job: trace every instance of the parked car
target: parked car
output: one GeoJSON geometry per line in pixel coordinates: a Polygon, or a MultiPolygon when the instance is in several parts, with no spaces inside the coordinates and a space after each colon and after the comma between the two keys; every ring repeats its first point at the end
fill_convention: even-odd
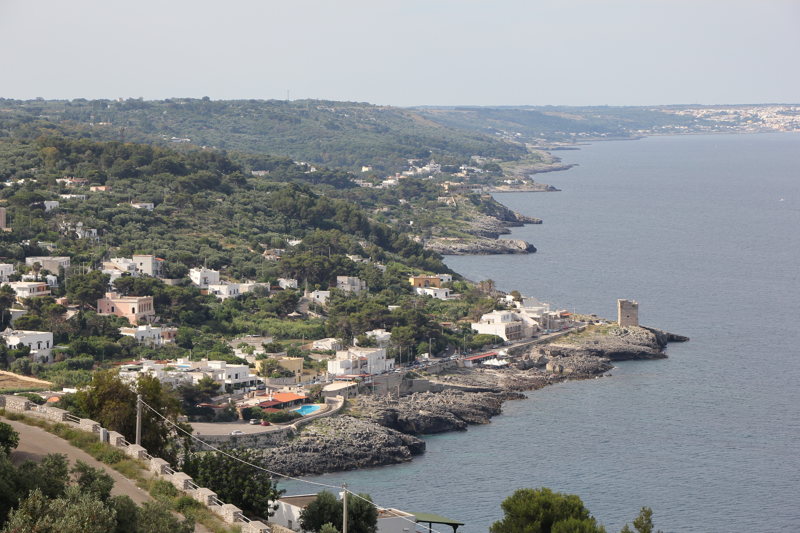
{"type": "Polygon", "coordinates": [[[230,432],[230,435],[243,435],[244,433],[243,431],[239,430],[235,430],[230,432]]]}
{"type": "Polygon", "coordinates": [[[270,424],[270,422],[266,420],[261,420],[260,425],[263,426],[269,426],[270,424]]]}
{"type": "Polygon", "coordinates": [[[257,425],[259,423],[259,419],[253,418],[254,419],[250,419],[249,422],[250,425],[257,425]]]}

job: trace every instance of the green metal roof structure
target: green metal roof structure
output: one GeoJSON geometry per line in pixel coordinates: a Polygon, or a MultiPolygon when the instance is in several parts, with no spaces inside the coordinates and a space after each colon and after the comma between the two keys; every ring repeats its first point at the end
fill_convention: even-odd
{"type": "Polygon", "coordinates": [[[415,517],[418,523],[428,523],[430,532],[432,529],[432,524],[442,524],[451,526],[453,528],[453,532],[456,533],[457,527],[465,524],[433,513],[423,513],[411,512],[415,517]]]}

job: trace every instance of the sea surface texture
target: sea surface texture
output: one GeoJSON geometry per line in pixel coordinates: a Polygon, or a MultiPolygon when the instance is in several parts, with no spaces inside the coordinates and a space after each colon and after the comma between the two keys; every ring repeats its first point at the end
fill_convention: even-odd
{"type": "MultiPolygon", "coordinates": [[[[562,384],[531,393],[527,400],[509,402],[490,425],[428,438],[428,452],[409,464],[307,478],[371,494],[380,505],[441,514],[467,523],[459,532],[483,532],[501,516],[500,502],[519,487],[543,487],[579,495],[595,517],[613,533],[636,516],[641,505],[653,507],[656,526],[666,532],[767,532],[800,531],[800,341],[797,322],[800,317],[800,134],[661,137],[601,143],[558,153],[566,163],[579,163],[573,170],[537,176],[563,192],[497,194],[498,200],[523,214],[544,218],[544,225],[514,229],[512,237],[532,241],[540,251],[533,255],[449,257],[446,263],[472,280],[494,279],[501,291],[517,289],[563,308],[614,318],[617,297],[638,300],[641,323],[692,337],[690,343],[669,345],[667,360],[619,363],[608,378],[562,384]]],[[[316,492],[320,488],[294,482],[281,484],[291,493],[316,492]]]]}

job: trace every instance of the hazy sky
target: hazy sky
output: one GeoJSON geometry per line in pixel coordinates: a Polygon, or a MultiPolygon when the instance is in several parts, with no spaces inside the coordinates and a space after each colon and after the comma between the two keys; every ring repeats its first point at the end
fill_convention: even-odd
{"type": "Polygon", "coordinates": [[[135,0],[0,0],[0,98],[50,98],[183,97],[286,99],[316,98],[398,105],[476,104],[481,105],[728,103],[800,103],[800,0],[554,0],[404,0],[400,1],[302,0],[135,0]]]}

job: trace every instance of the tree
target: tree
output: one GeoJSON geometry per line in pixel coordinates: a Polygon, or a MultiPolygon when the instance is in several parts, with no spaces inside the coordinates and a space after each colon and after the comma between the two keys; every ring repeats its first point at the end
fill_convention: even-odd
{"type": "Polygon", "coordinates": [[[67,295],[70,301],[78,304],[83,308],[96,306],[99,299],[103,298],[111,276],[95,270],[87,273],[74,275],[69,278],[67,285],[67,295]]]}
{"type": "Polygon", "coordinates": [[[73,468],[71,472],[75,477],[75,481],[82,493],[89,494],[101,501],[105,501],[109,499],[111,490],[114,484],[113,479],[104,470],[94,468],[90,466],[82,461],[78,460],[73,468]]]}
{"type": "MultiPolygon", "coordinates": [[[[654,529],[654,525],[652,521],[652,509],[648,507],[642,507],[638,516],[633,522],[633,526],[637,533],[652,533],[654,529]]],[[[626,524],[620,533],[633,533],[628,524],[626,524]]],[[[660,529],[657,533],[661,533],[660,529]]]]}
{"type": "Polygon", "coordinates": [[[0,328],[5,329],[10,323],[10,314],[8,311],[16,301],[16,295],[13,289],[8,284],[3,284],[0,288],[0,328]]]}
{"type": "Polygon", "coordinates": [[[273,514],[275,509],[271,502],[276,501],[283,493],[272,479],[268,472],[254,469],[250,464],[261,464],[261,458],[251,450],[244,450],[227,450],[225,454],[214,452],[206,452],[199,454],[193,454],[186,458],[183,470],[194,479],[197,484],[213,490],[221,500],[232,503],[251,515],[267,518],[273,514]]]}
{"type": "Polygon", "coordinates": [[[181,522],[172,515],[164,504],[159,502],[145,502],[138,511],[136,533],[161,533],[165,532],[186,533],[192,533],[195,528],[194,520],[187,518],[181,522]]]}
{"type": "Polygon", "coordinates": [[[106,507],[103,502],[97,499],[91,494],[83,494],[78,487],[70,487],[64,496],[56,499],[48,499],[39,489],[35,489],[20,503],[18,508],[10,512],[8,521],[1,533],[59,533],[63,532],[106,533],[115,529],[116,521],[113,509],[106,507]]]}
{"type": "Polygon", "coordinates": [[[326,523],[321,527],[319,533],[339,533],[339,530],[331,523],[326,523]]]}
{"type": "MultiPolygon", "coordinates": [[[[331,526],[341,532],[343,525],[342,503],[336,499],[335,495],[327,491],[318,492],[317,498],[302,511],[300,517],[300,525],[303,530],[322,533],[324,528],[331,526]]],[[[348,532],[357,533],[375,533],[377,529],[377,520],[378,514],[377,507],[373,504],[370,496],[366,494],[350,494],[347,501],[348,517],[348,532]]]]}
{"type": "Polygon", "coordinates": [[[81,411],[108,429],[119,432],[129,441],[133,442],[135,438],[136,404],[137,392],[141,394],[144,402],[160,414],[156,414],[146,407],[142,408],[142,444],[151,455],[163,458],[173,463],[177,456],[176,436],[181,437],[175,429],[175,425],[190,430],[176,421],[183,413],[180,400],[172,390],[163,386],[157,378],[149,375],[141,375],[133,387],[123,382],[115,371],[101,371],[94,374],[90,385],[76,393],[76,403],[81,411]]]}
{"type": "Polygon", "coordinates": [[[348,498],[347,506],[348,510],[348,532],[359,533],[376,533],[378,513],[377,507],[372,502],[371,497],[367,494],[357,494],[359,495],[350,494],[348,498]]]}
{"type": "Polygon", "coordinates": [[[321,491],[315,500],[309,503],[301,513],[300,518],[300,526],[305,531],[321,532],[322,527],[326,524],[332,524],[339,529],[342,527],[342,505],[336,498],[334,494],[328,491],[321,491]]]}
{"type": "Polygon", "coordinates": [[[12,426],[6,423],[0,422],[0,450],[3,450],[6,455],[10,454],[12,450],[18,446],[19,442],[19,434],[14,430],[12,426]]]}
{"type": "Polygon", "coordinates": [[[502,502],[501,506],[504,512],[504,518],[494,523],[490,529],[490,533],[604,533],[605,529],[597,524],[578,496],[553,492],[547,488],[539,489],[520,489],[516,491],[502,502]]]}

